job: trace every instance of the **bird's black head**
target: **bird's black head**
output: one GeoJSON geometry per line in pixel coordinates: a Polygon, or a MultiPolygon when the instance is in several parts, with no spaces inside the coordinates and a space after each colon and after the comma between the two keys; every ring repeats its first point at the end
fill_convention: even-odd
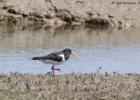
{"type": "Polygon", "coordinates": [[[78,54],[74,51],[68,48],[61,51],[64,53],[66,61],[67,60],[68,60],[71,54],[72,55],[76,57],[78,57],[78,54]]]}
{"type": "Polygon", "coordinates": [[[68,60],[69,59],[71,54],[72,54],[72,50],[68,48],[61,51],[64,53],[65,60],[68,60]]]}
{"type": "Polygon", "coordinates": [[[71,54],[72,52],[72,50],[68,48],[61,51],[67,54],[71,54]]]}

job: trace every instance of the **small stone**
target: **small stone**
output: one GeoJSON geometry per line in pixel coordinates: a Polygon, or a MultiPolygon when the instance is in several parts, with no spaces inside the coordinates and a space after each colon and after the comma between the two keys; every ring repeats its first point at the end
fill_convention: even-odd
{"type": "Polygon", "coordinates": [[[7,12],[14,14],[18,14],[18,12],[14,9],[8,9],[7,12]]]}
{"type": "Polygon", "coordinates": [[[114,18],[114,16],[110,15],[107,16],[110,18],[114,18]]]}

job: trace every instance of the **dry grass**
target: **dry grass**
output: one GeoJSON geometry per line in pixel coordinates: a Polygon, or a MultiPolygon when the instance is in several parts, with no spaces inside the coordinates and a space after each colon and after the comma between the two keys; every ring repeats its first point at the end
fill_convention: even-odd
{"type": "Polygon", "coordinates": [[[0,100],[139,100],[140,96],[140,75],[129,74],[125,75],[115,74],[106,75],[102,74],[75,74],[75,73],[64,75],[58,75],[54,77],[51,76],[46,74],[36,74],[38,75],[28,74],[12,73],[9,75],[0,75],[0,100]]]}

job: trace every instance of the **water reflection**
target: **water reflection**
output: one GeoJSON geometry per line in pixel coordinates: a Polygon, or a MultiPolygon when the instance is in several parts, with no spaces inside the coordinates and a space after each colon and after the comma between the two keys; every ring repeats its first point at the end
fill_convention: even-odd
{"type": "Polygon", "coordinates": [[[62,71],[61,74],[65,73],[74,72],[96,72],[96,70],[100,67],[104,68],[100,71],[105,72],[110,72],[114,71],[121,72],[135,72],[140,73],[140,62],[139,64],[140,58],[140,36],[139,29],[127,30],[115,30],[105,29],[101,30],[97,28],[97,29],[73,26],[68,26],[57,28],[53,28],[37,26],[31,26],[19,27],[13,26],[7,25],[9,26],[0,26],[0,72],[4,73],[5,72],[17,71],[21,72],[40,73],[45,73],[49,71],[50,71],[50,65],[47,65],[40,62],[30,60],[34,56],[41,56],[49,53],[53,51],[62,49],[68,47],[75,49],[79,52],[80,56],[79,60],[73,58],[61,66],[62,71]]]}
{"type": "Polygon", "coordinates": [[[0,30],[0,49],[24,49],[29,48],[27,49],[44,48],[61,48],[65,46],[96,46],[100,44],[106,44],[111,46],[122,45],[127,45],[131,43],[133,44],[140,43],[140,37],[139,30],[135,30],[134,32],[130,31],[121,30],[121,31],[99,30],[99,29],[94,30],[90,28],[79,27],[73,26],[70,27],[70,26],[58,28],[47,28],[49,27],[43,28],[35,26],[31,27],[25,27],[17,28],[12,26],[7,28],[8,27],[2,27],[1,25],[0,30]]]}

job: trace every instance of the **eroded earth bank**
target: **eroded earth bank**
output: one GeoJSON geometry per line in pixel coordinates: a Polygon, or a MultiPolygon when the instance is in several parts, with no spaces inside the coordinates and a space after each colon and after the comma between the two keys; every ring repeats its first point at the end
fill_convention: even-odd
{"type": "Polygon", "coordinates": [[[67,24],[76,25],[97,26],[105,26],[115,28],[120,28],[139,27],[140,25],[140,17],[139,19],[140,14],[139,10],[140,10],[139,2],[136,2],[136,0],[115,0],[117,1],[111,0],[105,0],[107,1],[101,0],[0,0],[0,23],[11,23],[17,25],[21,24],[22,25],[31,24],[35,24],[35,23],[48,26],[59,26],[67,24]]]}

